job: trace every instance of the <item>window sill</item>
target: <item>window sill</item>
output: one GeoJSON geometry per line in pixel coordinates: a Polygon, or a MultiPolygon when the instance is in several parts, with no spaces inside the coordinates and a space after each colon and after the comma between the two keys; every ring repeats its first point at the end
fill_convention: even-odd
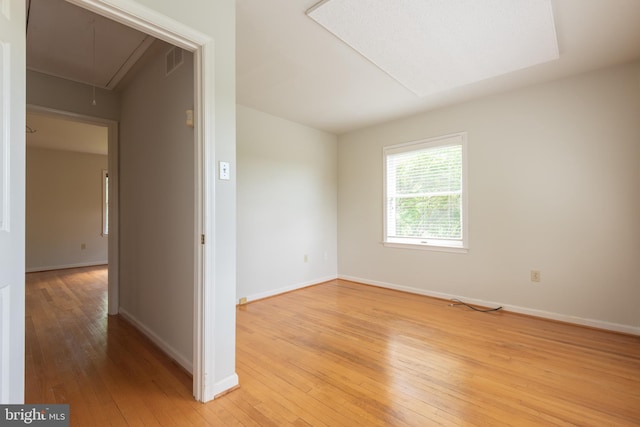
{"type": "Polygon", "coordinates": [[[407,243],[392,242],[386,241],[387,242],[382,242],[385,247],[404,249],[422,250],[453,253],[468,253],[469,249],[464,247],[452,246],[437,245],[429,244],[407,243]]]}

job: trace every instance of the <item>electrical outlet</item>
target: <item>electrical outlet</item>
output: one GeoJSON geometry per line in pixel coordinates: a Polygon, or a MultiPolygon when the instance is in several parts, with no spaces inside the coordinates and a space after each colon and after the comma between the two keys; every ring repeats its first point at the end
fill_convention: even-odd
{"type": "Polygon", "coordinates": [[[304,263],[308,263],[308,256],[306,253],[304,256],[304,263]]]}
{"type": "Polygon", "coordinates": [[[239,304],[242,305],[246,304],[247,302],[247,298],[245,297],[243,297],[239,299],[239,304]]]}
{"type": "Polygon", "coordinates": [[[81,245],[81,250],[85,250],[86,249],[86,245],[87,244],[83,243],[81,245]]]}
{"type": "Polygon", "coordinates": [[[536,283],[541,281],[540,275],[540,271],[538,270],[531,270],[530,274],[531,282],[536,282],[536,283]]]}

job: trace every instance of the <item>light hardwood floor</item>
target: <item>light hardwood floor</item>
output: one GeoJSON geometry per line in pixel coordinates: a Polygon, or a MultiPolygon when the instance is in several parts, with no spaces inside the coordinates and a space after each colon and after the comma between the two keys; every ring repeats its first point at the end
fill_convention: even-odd
{"type": "Polygon", "coordinates": [[[449,302],[337,280],[239,307],[237,311],[237,369],[241,387],[207,404],[196,403],[191,396],[191,379],[124,320],[106,315],[106,268],[88,268],[27,274],[26,365],[26,403],[70,403],[72,426],[226,426],[230,425],[277,426],[475,425],[480,426],[525,425],[640,426],[640,337],[617,334],[501,312],[486,314],[449,306],[449,302]]]}

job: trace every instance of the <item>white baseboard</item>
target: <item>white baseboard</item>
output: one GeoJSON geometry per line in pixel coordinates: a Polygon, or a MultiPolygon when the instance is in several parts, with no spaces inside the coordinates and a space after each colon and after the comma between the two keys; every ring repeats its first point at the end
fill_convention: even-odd
{"type": "MultiPolygon", "coordinates": [[[[285,293],[326,282],[337,279],[337,276],[333,275],[320,278],[305,282],[295,284],[264,292],[250,295],[240,296],[246,298],[246,302],[250,302],[274,296],[285,293]]],[[[239,298],[237,302],[239,304],[239,298]]]]}
{"type": "Polygon", "coordinates": [[[541,318],[553,320],[617,332],[640,336],[640,327],[584,318],[556,313],[530,308],[471,298],[463,296],[444,293],[420,289],[367,279],[345,275],[339,275],[337,278],[374,286],[443,299],[459,299],[469,303],[487,307],[500,306],[506,311],[533,316],[541,318]]]}
{"type": "Polygon", "coordinates": [[[105,265],[107,265],[109,261],[97,261],[81,263],[77,263],[64,265],[46,266],[26,268],[26,273],[37,272],[66,269],[86,267],[105,265]]]}
{"type": "Polygon", "coordinates": [[[220,395],[220,394],[230,390],[235,387],[239,385],[239,380],[238,375],[235,373],[221,380],[214,383],[213,386],[213,397],[220,395]]]}
{"type": "Polygon", "coordinates": [[[125,308],[119,307],[119,313],[122,317],[133,325],[170,357],[191,374],[193,373],[193,361],[186,358],[160,337],[149,328],[141,322],[134,316],[124,309],[125,308]]]}

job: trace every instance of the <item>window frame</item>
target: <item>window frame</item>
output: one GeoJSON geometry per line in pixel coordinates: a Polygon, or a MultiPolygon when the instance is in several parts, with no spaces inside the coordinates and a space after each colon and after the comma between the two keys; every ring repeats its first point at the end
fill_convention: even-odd
{"type": "Polygon", "coordinates": [[[469,249],[469,221],[468,198],[469,194],[468,187],[468,163],[467,132],[459,132],[410,142],[384,146],[382,155],[383,171],[383,241],[384,247],[428,250],[459,253],[467,253],[469,249]],[[387,232],[388,224],[388,199],[387,190],[388,172],[387,159],[390,155],[452,145],[460,145],[462,149],[461,217],[461,228],[462,238],[453,240],[441,239],[430,239],[406,237],[390,237],[387,232]]]}
{"type": "Polygon", "coordinates": [[[104,169],[102,171],[102,231],[101,235],[108,238],[108,207],[109,203],[108,196],[109,198],[108,183],[108,179],[109,177],[108,170],[104,169]]]}

